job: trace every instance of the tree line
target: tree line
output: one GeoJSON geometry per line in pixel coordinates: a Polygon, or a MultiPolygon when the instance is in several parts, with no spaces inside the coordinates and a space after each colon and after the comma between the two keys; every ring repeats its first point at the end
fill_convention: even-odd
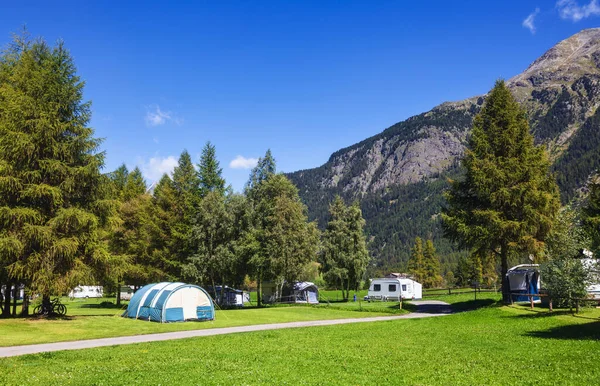
{"type": "MultiPolygon", "coordinates": [[[[124,165],[109,173],[102,173],[105,155],[100,149],[101,143],[90,126],[91,104],[83,99],[84,83],[78,75],[72,57],[61,41],[54,48],[41,39],[32,40],[25,36],[16,36],[5,52],[0,55],[0,285],[4,286],[2,314],[10,315],[11,286],[25,285],[27,295],[39,294],[48,303],[51,295],[63,294],[80,284],[100,283],[115,289],[118,303],[121,284],[140,286],[153,282],[181,280],[212,287],[219,285],[240,286],[246,280],[255,280],[261,305],[261,285],[266,281],[276,282],[278,288],[302,278],[318,264],[327,282],[347,291],[359,287],[369,260],[364,231],[365,222],[358,204],[348,206],[338,197],[331,204],[329,225],[322,235],[315,222],[308,222],[306,206],[300,200],[297,189],[284,174],[278,173],[273,155],[268,150],[252,170],[243,193],[234,193],[223,177],[214,146],[208,141],[196,166],[187,151],[183,151],[172,174],[165,174],[155,185],[148,187],[139,168],[129,169],[124,165]]],[[[22,313],[28,314],[28,299],[26,295],[22,313]]]]}

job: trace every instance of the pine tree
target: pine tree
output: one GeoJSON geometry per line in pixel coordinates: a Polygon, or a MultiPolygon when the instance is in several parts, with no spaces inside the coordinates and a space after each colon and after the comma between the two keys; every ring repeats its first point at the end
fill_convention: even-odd
{"type": "Polygon", "coordinates": [[[414,246],[412,250],[411,256],[408,262],[408,268],[409,272],[413,277],[415,281],[422,283],[424,279],[425,275],[424,260],[424,255],[422,241],[420,237],[415,238],[415,242],[414,246]]]}
{"type": "Polygon", "coordinates": [[[0,254],[1,264],[12,279],[26,283],[31,290],[43,295],[44,301],[48,301],[51,294],[61,293],[95,276],[100,265],[108,259],[108,254],[100,238],[101,230],[110,216],[112,207],[106,199],[108,181],[100,172],[105,154],[97,151],[101,141],[93,137],[94,131],[88,126],[91,114],[90,103],[83,101],[84,82],[77,76],[73,60],[61,41],[54,48],[39,40],[33,42],[18,36],[11,47],[0,57],[0,254]]]}
{"type": "MultiPolygon", "coordinates": [[[[502,279],[506,278],[509,256],[519,254],[540,256],[544,248],[544,240],[550,231],[560,205],[556,183],[549,173],[549,160],[542,146],[535,147],[526,116],[503,81],[498,81],[487,97],[485,105],[475,119],[467,151],[462,161],[466,176],[464,180],[452,182],[450,191],[446,195],[449,206],[442,213],[445,235],[462,246],[480,251],[493,253],[500,259],[502,279]]],[[[504,302],[509,302],[508,285],[502,285],[504,302]]]]}
{"type": "Polygon", "coordinates": [[[220,168],[218,160],[216,158],[216,148],[209,142],[207,142],[202,151],[201,159],[198,165],[198,169],[200,197],[205,197],[210,192],[216,191],[221,194],[225,194],[225,181],[222,177],[222,168],[220,168]]]}

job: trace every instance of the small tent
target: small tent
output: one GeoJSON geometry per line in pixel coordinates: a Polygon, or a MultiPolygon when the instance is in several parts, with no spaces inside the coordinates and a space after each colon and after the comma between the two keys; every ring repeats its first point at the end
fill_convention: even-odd
{"type": "Polygon", "coordinates": [[[318,288],[313,282],[304,282],[284,283],[281,289],[281,293],[278,292],[279,289],[274,282],[265,282],[262,287],[263,293],[263,301],[266,303],[274,303],[278,302],[283,303],[302,303],[317,304],[319,303],[318,296],[318,288]]]}
{"type": "Polygon", "coordinates": [[[163,323],[166,322],[175,322],[191,320],[213,320],[215,315],[213,301],[205,290],[198,286],[176,282],[164,282],[160,283],[150,284],[141,288],[132,296],[127,309],[123,316],[135,319],[149,320],[163,323]]]}
{"type": "Polygon", "coordinates": [[[225,286],[218,285],[213,288],[209,287],[206,288],[210,294],[220,307],[243,307],[244,303],[249,301],[249,294],[241,290],[225,286]]]}

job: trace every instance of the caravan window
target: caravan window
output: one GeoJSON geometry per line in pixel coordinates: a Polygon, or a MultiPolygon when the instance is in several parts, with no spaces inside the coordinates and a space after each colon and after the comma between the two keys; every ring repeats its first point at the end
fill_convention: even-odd
{"type": "Polygon", "coordinates": [[[389,287],[388,291],[391,292],[396,292],[396,285],[394,284],[390,284],[389,287]]]}
{"type": "Polygon", "coordinates": [[[380,291],[381,289],[381,285],[379,284],[374,284],[373,291],[380,291]]]}
{"type": "Polygon", "coordinates": [[[402,291],[407,291],[407,285],[403,284],[402,287],[402,291]]]}

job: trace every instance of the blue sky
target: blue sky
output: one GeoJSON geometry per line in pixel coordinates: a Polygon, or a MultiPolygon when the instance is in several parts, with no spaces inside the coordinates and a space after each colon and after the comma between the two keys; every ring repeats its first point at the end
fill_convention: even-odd
{"type": "Polygon", "coordinates": [[[320,166],[333,152],[375,134],[397,122],[427,110],[444,101],[458,100],[487,92],[497,78],[515,76],[556,43],[585,28],[596,27],[600,21],[599,0],[519,1],[485,2],[481,1],[444,1],[305,1],[123,2],[93,1],[15,2],[0,4],[0,45],[8,44],[11,34],[26,25],[31,34],[50,41],[63,38],[76,61],[79,75],[86,81],[85,98],[93,102],[93,125],[97,136],[105,138],[106,172],[125,162],[129,167],[140,166],[149,183],[171,168],[183,149],[187,149],[197,163],[203,145],[210,140],[216,147],[225,178],[239,191],[246,182],[252,161],[271,149],[281,170],[287,172],[320,166]]]}

